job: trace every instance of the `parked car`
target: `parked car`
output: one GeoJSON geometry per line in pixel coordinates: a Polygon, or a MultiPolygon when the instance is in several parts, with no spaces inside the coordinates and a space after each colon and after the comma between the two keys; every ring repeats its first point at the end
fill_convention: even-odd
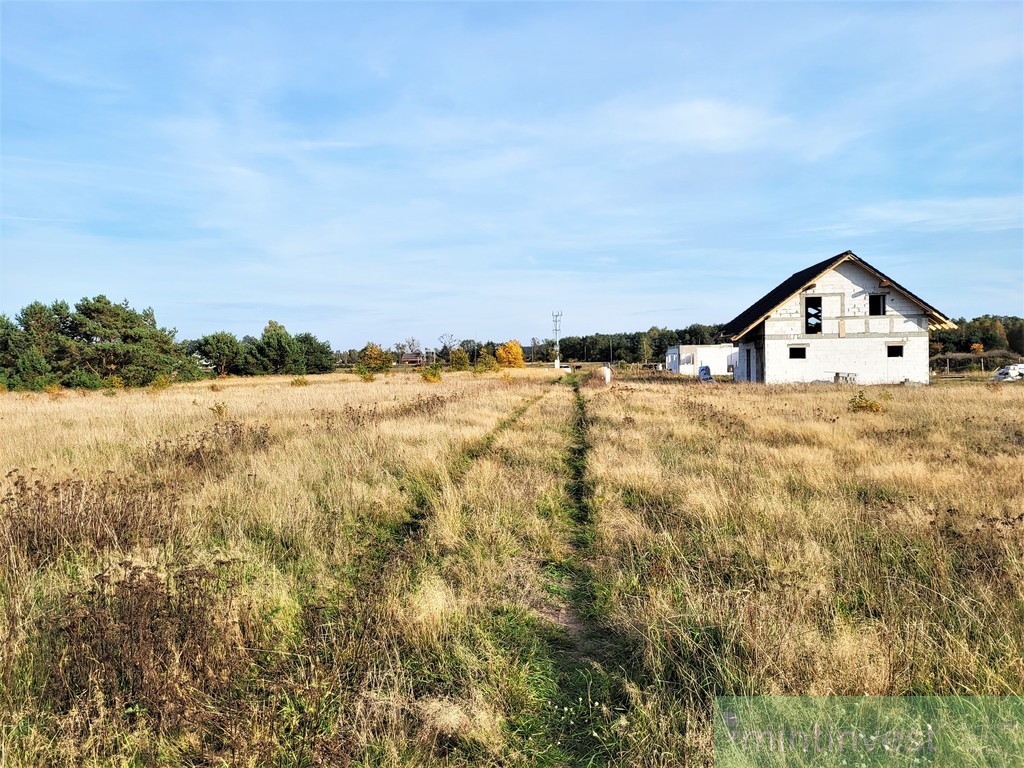
{"type": "Polygon", "coordinates": [[[1024,364],[1012,364],[999,369],[990,379],[992,381],[1015,381],[1024,379],[1024,364]]]}

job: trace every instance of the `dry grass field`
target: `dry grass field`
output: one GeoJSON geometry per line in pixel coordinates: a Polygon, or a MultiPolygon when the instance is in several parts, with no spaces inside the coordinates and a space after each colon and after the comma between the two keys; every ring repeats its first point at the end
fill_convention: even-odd
{"type": "Polygon", "coordinates": [[[352,376],[231,380],[104,394],[0,395],[0,741],[0,765],[710,766],[709,704],[714,694],[1024,694],[1024,386],[969,384],[923,388],[835,387],[699,386],[681,379],[623,380],[607,388],[537,370],[488,375],[446,374],[440,384],[399,373],[365,383],[352,376]]]}

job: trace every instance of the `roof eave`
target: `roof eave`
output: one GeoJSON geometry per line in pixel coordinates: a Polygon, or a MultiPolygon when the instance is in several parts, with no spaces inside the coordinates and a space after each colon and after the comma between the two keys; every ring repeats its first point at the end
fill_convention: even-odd
{"type": "Polygon", "coordinates": [[[804,282],[799,288],[768,310],[738,333],[721,337],[733,342],[738,342],[760,324],[766,320],[776,309],[800,294],[806,290],[824,275],[846,261],[853,260],[866,271],[873,274],[890,287],[896,290],[921,308],[929,318],[929,331],[946,330],[955,330],[958,326],[927,303],[858,257],[851,251],[846,251],[833,261],[818,274],[804,282]]]}

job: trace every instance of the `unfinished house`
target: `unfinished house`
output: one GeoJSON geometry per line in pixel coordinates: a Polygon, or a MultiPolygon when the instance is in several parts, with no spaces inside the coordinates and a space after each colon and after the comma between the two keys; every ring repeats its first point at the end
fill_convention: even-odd
{"type": "Polygon", "coordinates": [[[863,384],[928,383],[929,329],[952,329],[957,326],[931,306],[848,250],[792,275],[722,328],[721,339],[738,345],[734,377],[738,381],[774,383],[829,381],[863,384]]]}

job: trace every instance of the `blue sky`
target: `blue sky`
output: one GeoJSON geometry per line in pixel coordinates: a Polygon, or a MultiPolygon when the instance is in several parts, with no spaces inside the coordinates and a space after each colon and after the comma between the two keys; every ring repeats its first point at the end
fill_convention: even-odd
{"type": "Polygon", "coordinates": [[[727,321],[789,274],[837,253],[852,250],[950,316],[1024,313],[1022,3],[330,3],[2,3],[1,312],[12,316],[27,303],[98,295],[154,308],[158,321],[187,339],[218,330],[258,334],[270,318],[344,349],[416,336],[432,346],[440,333],[496,340],[551,336],[551,310],[563,310],[563,335],[727,321]]]}

